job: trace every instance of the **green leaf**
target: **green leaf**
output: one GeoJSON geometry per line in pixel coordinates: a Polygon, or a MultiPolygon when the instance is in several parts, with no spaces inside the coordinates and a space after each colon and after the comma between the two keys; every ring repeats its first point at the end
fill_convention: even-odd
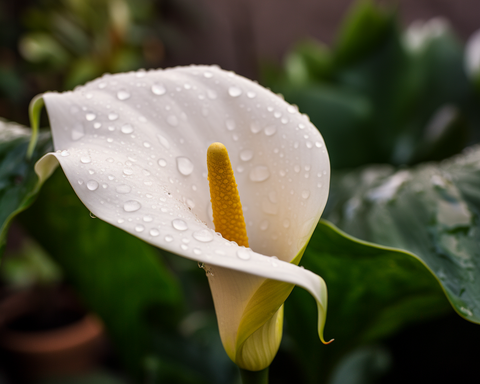
{"type": "Polygon", "coordinates": [[[9,226],[13,218],[20,212],[27,208],[34,200],[41,186],[38,178],[33,168],[34,164],[42,155],[51,150],[52,146],[50,133],[41,133],[38,138],[37,144],[32,153],[30,159],[27,158],[27,152],[29,145],[31,131],[27,128],[16,124],[0,120],[0,256],[3,251],[9,226]]]}
{"type": "Polygon", "coordinates": [[[106,327],[127,367],[137,375],[142,369],[143,361],[150,352],[149,314],[153,310],[162,313],[161,322],[157,325],[171,330],[178,319],[181,296],[178,285],[162,262],[157,249],[111,225],[91,217],[89,213],[77,197],[62,172],[58,170],[45,184],[36,203],[21,216],[22,221],[32,235],[62,267],[66,276],[84,299],[88,307],[100,316],[105,323],[106,327]]]}
{"type": "Polygon", "coordinates": [[[320,81],[329,75],[332,69],[332,56],[328,48],[324,45],[312,39],[308,39],[298,43],[292,51],[288,53],[285,59],[285,71],[289,82],[293,85],[299,85],[308,84],[309,82],[320,81]]]}
{"type": "Polygon", "coordinates": [[[399,248],[412,252],[420,258],[440,282],[455,310],[466,319],[480,324],[480,227],[480,147],[476,146],[470,149],[463,154],[441,163],[429,163],[410,169],[398,169],[388,166],[372,166],[338,175],[332,179],[332,195],[327,212],[327,217],[347,232],[361,239],[399,248]]]}
{"type": "Polygon", "coordinates": [[[382,9],[370,0],[358,0],[349,11],[340,30],[335,50],[335,60],[338,65],[348,65],[355,61],[360,60],[374,50],[385,41],[388,35],[387,31],[395,26],[394,12],[382,9]]]}
{"type": "Polygon", "coordinates": [[[327,284],[329,298],[327,320],[325,331],[326,339],[335,338],[331,344],[322,346],[320,342],[313,342],[315,335],[314,329],[315,315],[310,298],[301,290],[295,289],[285,305],[286,331],[296,342],[295,353],[305,375],[305,380],[299,382],[318,383],[325,382],[336,364],[350,352],[360,346],[374,342],[392,334],[410,323],[427,320],[449,311],[450,307],[438,282],[425,266],[415,255],[398,249],[380,246],[356,239],[342,232],[326,221],[321,219],[313,235],[301,263],[308,269],[322,276],[327,284]]]}

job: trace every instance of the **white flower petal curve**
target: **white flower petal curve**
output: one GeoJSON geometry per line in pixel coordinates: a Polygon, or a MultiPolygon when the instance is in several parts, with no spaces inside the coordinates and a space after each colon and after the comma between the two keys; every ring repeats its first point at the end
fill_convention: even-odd
{"type": "Polygon", "coordinates": [[[251,81],[216,67],[191,66],[162,70],[105,76],[73,91],[62,94],[48,93],[43,95],[51,124],[56,152],[46,156],[37,165],[38,173],[44,172],[53,155],[58,160],[78,196],[94,215],[160,248],[214,266],[245,273],[251,276],[251,281],[242,285],[247,296],[267,278],[299,285],[311,292],[321,307],[326,308],[325,284],[319,276],[289,263],[305,245],[312,233],[326,203],[329,185],[329,160],[322,137],[305,115],[276,95],[251,81]],[[244,210],[251,250],[239,247],[215,234],[209,210],[210,201],[206,169],[206,152],[209,144],[221,141],[229,151],[244,210]],[[263,255],[278,256],[279,261],[263,255]]]}

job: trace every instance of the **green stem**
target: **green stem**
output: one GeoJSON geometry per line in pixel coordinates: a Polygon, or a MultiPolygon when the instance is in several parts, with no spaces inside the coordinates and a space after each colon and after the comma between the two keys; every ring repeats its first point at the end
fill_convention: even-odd
{"type": "Polygon", "coordinates": [[[250,371],[239,368],[241,376],[242,384],[268,384],[268,367],[263,370],[259,371],[250,371]]]}

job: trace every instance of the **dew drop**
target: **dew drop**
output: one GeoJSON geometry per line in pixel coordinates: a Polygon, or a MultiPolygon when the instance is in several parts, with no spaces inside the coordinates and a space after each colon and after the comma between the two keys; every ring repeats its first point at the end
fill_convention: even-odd
{"type": "Polygon", "coordinates": [[[200,255],[202,253],[200,249],[199,248],[195,248],[194,247],[193,252],[195,255],[200,255]]]}
{"type": "Polygon", "coordinates": [[[276,127],[274,126],[269,126],[267,127],[266,127],[264,131],[266,136],[271,136],[275,134],[276,132],[276,127]]]}
{"type": "Polygon", "coordinates": [[[302,198],[307,199],[309,198],[310,194],[311,193],[307,190],[303,190],[301,194],[302,198]]]}
{"type": "Polygon", "coordinates": [[[316,143],[315,141],[315,146],[318,148],[320,148],[324,145],[320,142],[318,140],[316,143]]]}
{"type": "Polygon", "coordinates": [[[120,129],[122,133],[126,134],[130,134],[133,133],[134,129],[134,128],[131,124],[127,123],[123,125],[122,125],[121,129],[120,129]]]}
{"type": "Polygon", "coordinates": [[[174,126],[178,126],[179,120],[178,122],[178,118],[174,115],[171,115],[167,117],[167,121],[169,125],[176,127],[174,126]]]}
{"type": "Polygon", "coordinates": [[[188,251],[188,246],[185,244],[181,244],[181,246],[180,246],[182,250],[186,251],[187,249],[188,251]]]}
{"type": "Polygon", "coordinates": [[[250,253],[247,249],[243,248],[241,248],[237,250],[237,255],[240,259],[245,260],[249,260],[251,257],[250,253]]]}
{"type": "Polygon", "coordinates": [[[93,180],[89,180],[86,185],[87,187],[90,191],[94,191],[98,189],[99,185],[99,183],[97,181],[93,180]]]}
{"type": "Polygon", "coordinates": [[[265,220],[261,222],[260,225],[260,229],[263,231],[267,230],[269,226],[269,222],[266,220],[265,220]]]}
{"type": "Polygon", "coordinates": [[[194,232],[192,236],[197,240],[204,243],[209,242],[213,240],[213,235],[210,230],[204,229],[194,232]]]}
{"type": "Polygon", "coordinates": [[[95,122],[93,125],[94,129],[98,129],[101,128],[102,124],[99,122],[95,122]]]}
{"type": "Polygon", "coordinates": [[[123,170],[123,174],[129,176],[133,174],[134,173],[132,169],[130,168],[126,168],[123,170]]]}
{"type": "Polygon", "coordinates": [[[163,84],[155,83],[151,86],[151,90],[153,94],[158,95],[162,95],[166,93],[166,89],[164,85],[163,84]]]}
{"type": "Polygon", "coordinates": [[[166,235],[165,238],[164,238],[166,242],[171,242],[173,241],[173,237],[169,235],[166,235]]]}
{"type": "Polygon", "coordinates": [[[250,92],[247,92],[247,97],[251,99],[255,98],[256,97],[256,93],[252,91],[248,91],[250,92]]]}
{"type": "Polygon", "coordinates": [[[243,150],[242,150],[239,155],[241,160],[246,162],[252,159],[254,154],[253,150],[247,149],[243,150]]]}
{"type": "Polygon", "coordinates": [[[96,115],[95,113],[91,112],[87,112],[85,116],[85,117],[87,121],[91,121],[95,120],[97,116],[96,115]]]}
{"type": "Polygon", "coordinates": [[[60,155],[63,157],[66,157],[70,155],[70,154],[67,150],[63,150],[60,155]]]}
{"type": "Polygon", "coordinates": [[[298,111],[296,107],[295,109],[295,107],[290,105],[290,106],[287,107],[287,111],[290,113],[294,113],[298,111]]]}
{"type": "Polygon", "coordinates": [[[124,208],[125,212],[134,212],[140,209],[141,208],[141,204],[138,201],[134,200],[130,200],[126,202],[125,201],[124,208]]]}
{"type": "Polygon", "coordinates": [[[176,158],[177,168],[178,170],[182,175],[187,176],[191,174],[193,172],[194,166],[190,159],[186,157],[178,157],[176,158]]]}
{"type": "Polygon", "coordinates": [[[115,188],[116,192],[122,194],[126,194],[131,192],[131,187],[127,185],[123,184],[119,185],[115,188]]]}
{"type": "Polygon", "coordinates": [[[313,147],[313,143],[309,141],[306,141],[306,146],[309,150],[310,149],[313,147]]]}
{"type": "Polygon", "coordinates": [[[166,160],[162,158],[158,160],[158,164],[162,167],[165,167],[167,164],[166,160]]]}
{"type": "Polygon", "coordinates": [[[172,221],[172,225],[176,230],[183,231],[184,231],[188,229],[188,225],[187,224],[184,220],[180,219],[175,219],[172,221]]]}
{"type": "Polygon", "coordinates": [[[91,162],[91,158],[88,156],[83,156],[80,158],[80,162],[84,164],[92,163],[91,162]]]}
{"type": "Polygon", "coordinates": [[[251,132],[255,134],[261,131],[261,127],[260,126],[257,122],[253,122],[252,124],[251,122],[250,128],[251,132]]]}
{"type": "Polygon", "coordinates": [[[143,221],[146,222],[151,222],[153,221],[153,217],[149,215],[147,215],[143,217],[143,221]]]}
{"type": "Polygon", "coordinates": [[[77,124],[72,128],[71,135],[72,140],[76,141],[80,139],[84,136],[85,136],[85,130],[82,124],[77,124]]]}
{"type": "Polygon", "coordinates": [[[138,232],[143,232],[145,228],[144,225],[140,224],[137,224],[135,227],[135,231],[138,232]]]}
{"type": "Polygon", "coordinates": [[[108,119],[111,121],[113,121],[117,119],[118,119],[119,115],[118,114],[114,112],[110,112],[108,115],[108,119]]]}
{"type": "Polygon", "coordinates": [[[213,74],[211,72],[207,71],[208,72],[204,72],[204,74],[203,74],[205,78],[212,78],[213,76],[213,74]]]}
{"type": "Polygon", "coordinates": [[[241,95],[242,94],[242,90],[239,88],[235,86],[231,86],[230,88],[229,86],[228,92],[231,97],[237,97],[241,95]]]}
{"type": "Polygon", "coordinates": [[[216,91],[212,90],[207,90],[207,95],[209,98],[209,99],[213,100],[217,98],[217,94],[216,91]]]}
{"type": "Polygon", "coordinates": [[[161,135],[159,134],[157,134],[157,138],[161,145],[168,149],[170,148],[170,145],[167,139],[161,135]]]}
{"type": "Polygon", "coordinates": [[[131,96],[131,95],[128,91],[124,90],[121,90],[117,92],[117,98],[122,101],[129,99],[131,96]]]}
{"type": "Polygon", "coordinates": [[[232,119],[228,119],[227,118],[226,123],[227,130],[231,131],[235,129],[236,128],[236,124],[234,120],[232,119]]]}
{"type": "Polygon", "coordinates": [[[266,180],[270,177],[270,172],[267,166],[257,166],[251,170],[249,176],[250,180],[256,182],[262,182],[266,180]]]}
{"type": "Polygon", "coordinates": [[[156,237],[159,236],[160,233],[158,229],[153,228],[153,229],[150,230],[149,233],[152,237],[156,237]]]}

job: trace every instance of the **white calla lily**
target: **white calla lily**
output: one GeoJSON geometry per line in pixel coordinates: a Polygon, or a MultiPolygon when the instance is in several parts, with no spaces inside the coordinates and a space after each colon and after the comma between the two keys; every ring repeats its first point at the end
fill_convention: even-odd
{"type": "Polygon", "coordinates": [[[58,161],[78,196],[95,216],[165,250],[204,263],[214,300],[222,342],[230,358],[244,369],[255,371],[267,367],[275,355],[281,338],[284,301],[295,284],[311,292],[318,305],[318,330],[322,342],[327,302],[326,286],[322,278],[297,265],[325,206],[329,187],[329,160],[322,137],[306,116],[278,96],[251,81],[216,67],[193,66],[105,76],[71,92],[43,94],[50,120],[56,152],[47,155],[36,164],[39,177],[46,178],[58,161]],[[212,218],[207,174],[206,153],[209,144],[221,141],[228,149],[243,207],[250,248],[240,247],[215,233],[212,218]]]}

